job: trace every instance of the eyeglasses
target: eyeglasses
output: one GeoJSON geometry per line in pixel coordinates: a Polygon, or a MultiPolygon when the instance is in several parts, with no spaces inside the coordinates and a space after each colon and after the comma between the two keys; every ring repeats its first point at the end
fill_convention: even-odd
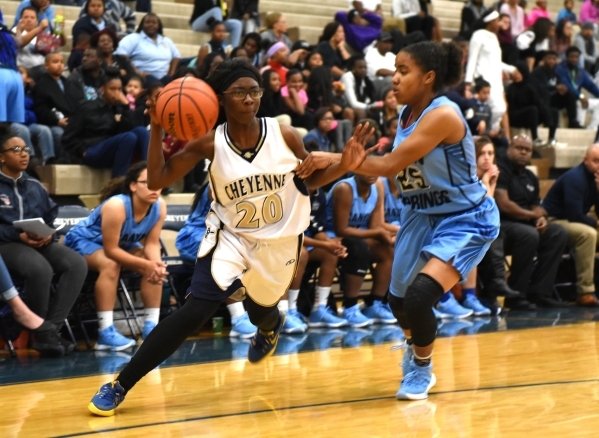
{"type": "Polygon", "coordinates": [[[15,154],[20,154],[24,152],[28,154],[30,153],[31,149],[32,148],[25,146],[23,147],[17,146],[2,150],[1,152],[6,152],[10,151],[14,153],[15,154]]]}
{"type": "Polygon", "coordinates": [[[231,94],[235,100],[244,100],[248,95],[254,100],[260,99],[263,96],[264,90],[261,88],[257,89],[253,89],[248,91],[244,90],[239,90],[225,91],[221,94],[231,94]]]}
{"type": "Polygon", "coordinates": [[[135,182],[139,184],[143,184],[147,185],[148,183],[148,181],[146,180],[139,180],[135,182]]]}

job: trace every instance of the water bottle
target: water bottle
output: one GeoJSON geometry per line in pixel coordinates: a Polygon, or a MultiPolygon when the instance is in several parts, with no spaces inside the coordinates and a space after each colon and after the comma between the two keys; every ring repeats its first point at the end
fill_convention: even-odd
{"type": "Polygon", "coordinates": [[[58,11],[58,12],[55,17],[53,33],[57,36],[61,36],[63,34],[64,30],[65,19],[63,14],[62,11],[58,11]]]}
{"type": "Polygon", "coordinates": [[[65,118],[63,113],[58,110],[55,108],[53,108],[52,111],[57,118],[57,120],[61,120],[61,119],[65,118]]]}

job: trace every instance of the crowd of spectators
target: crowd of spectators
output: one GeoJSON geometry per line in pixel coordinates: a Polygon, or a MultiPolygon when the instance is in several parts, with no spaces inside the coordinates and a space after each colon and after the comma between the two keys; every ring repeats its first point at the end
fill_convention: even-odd
{"type": "MultiPolygon", "coordinates": [[[[380,0],[349,1],[347,9],[336,13],[322,31],[318,44],[290,40],[286,15],[272,12],[261,22],[258,1],[234,0],[229,11],[219,0],[195,0],[189,27],[195,31],[210,33],[210,40],[199,47],[197,56],[183,58],[158,15],[147,10],[136,29],[136,13],[118,0],[90,0],[82,4],[81,15],[72,28],[73,47],[67,63],[60,52],[43,53],[36,44],[36,36],[55,29],[54,11],[48,0],[24,0],[19,6],[12,32],[5,26],[0,29],[0,121],[10,124],[0,155],[0,199],[14,191],[8,186],[19,179],[42,200],[40,188],[20,175],[26,166],[61,163],[111,169],[113,177],[125,176],[133,163],[146,159],[148,143],[146,98],[155,98],[165,84],[184,75],[205,79],[227,58],[244,57],[261,70],[264,91],[259,114],[294,126],[313,150],[341,151],[357,124],[367,119],[375,127],[381,155],[393,145],[400,111],[392,89],[396,53],[405,45],[424,40],[441,40],[441,28],[425,0],[393,0],[391,16],[384,16],[380,0]]],[[[555,24],[544,0],[538,0],[528,14],[518,0],[485,5],[482,0],[472,0],[464,5],[459,34],[453,40],[463,49],[463,82],[445,94],[459,106],[477,142],[478,174],[501,210],[501,234],[479,268],[480,302],[470,293],[476,287],[476,275],[467,282],[461,304],[447,293],[436,310],[453,316],[499,314],[498,295],[504,295],[509,309],[562,306],[550,294],[565,248],[575,251],[579,306],[599,306],[593,283],[597,222],[588,215],[590,207],[598,204],[599,147],[590,146],[583,163],[560,178],[544,202],[540,199],[538,178],[526,168],[536,148],[559,145],[556,132],[564,109],[568,128],[597,130],[599,123],[599,3],[595,0],[586,0],[577,16],[572,0],[566,0],[555,24]],[[528,129],[530,135],[511,136],[511,127],[528,129]],[[507,282],[504,261],[508,254],[513,261],[507,282]],[[538,125],[549,127],[549,137],[541,140],[538,125]],[[574,197],[572,185],[582,188],[574,197]]],[[[400,224],[392,216],[401,209],[401,198],[390,181],[355,176],[338,183],[320,203],[327,207],[324,231],[336,244],[334,251],[370,255],[364,269],[355,259],[345,282],[344,319],[357,328],[366,321],[393,319],[381,304],[388,287],[394,236],[400,224]],[[373,289],[363,313],[356,305],[363,274],[375,262],[373,289]],[[370,214],[352,223],[353,208],[360,203],[370,214]]],[[[39,283],[40,292],[49,288],[44,277],[27,277],[7,258],[5,248],[36,260],[40,270],[56,273],[68,272],[53,262],[52,241],[42,243],[12,227],[11,217],[1,217],[0,250],[11,273],[39,283]]],[[[24,300],[36,313],[59,329],[70,294],[54,313],[24,300]]],[[[203,162],[185,178],[185,191],[197,192],[205,175],[203,162]]],[[[163,143],[166,158],[184,146],[185,142],[166,136],[163,143]]],[[[48,224],[56,210],[49,197],[39,214],[48,224]]],[[[75,254],[67,253],[70,267],[82,265],[75,254]]]]}

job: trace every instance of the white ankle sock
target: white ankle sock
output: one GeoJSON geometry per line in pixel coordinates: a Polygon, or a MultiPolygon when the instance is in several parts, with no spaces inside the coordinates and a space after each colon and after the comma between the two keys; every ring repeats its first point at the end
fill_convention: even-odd
{"type": "Polygon", "coordinates": [[[284,312],[282,313],[287,313],[287,312],[289,308],[289,301],[287,300],[280,300],[277,307],[278,307],[279,311],[284,312]]]}
{"type": "Polygon", "coordinates": [[[299,294],[300,290],[298,289],[289,289],[288,292],[288,297],[289,309],[296,309],[297,307],[297,301],[299,294]]]}
{"type": "Polygon", "coordinates": [[[146,308],[145,311],[146,311],[145,322],[152,322],[158,325],[160,313],[160,308],[146,308]]]}
{"type": "Polygon", "coordinates": [[[98,324],[99,326],[97,330],[102,331],[114,324],[113,323],[113,311],[98,311],[97,314],[98,320],[99,318],[98,324]]]}
{"type": "Polygon", "coordinates": [[[241,316],[245,313],[245,309],[243,305],[243,302],[239,301],[227,305],[227,308],[230,314],[231,318],[232,320],[241,316]]]}
{"type": "Polygon", "coordinates": [[[313,310],[317,310],[321,305],[326,307],[331,288],[331,287],[316,286],[315,291],[315,299],[313,307],[313,310]]]}

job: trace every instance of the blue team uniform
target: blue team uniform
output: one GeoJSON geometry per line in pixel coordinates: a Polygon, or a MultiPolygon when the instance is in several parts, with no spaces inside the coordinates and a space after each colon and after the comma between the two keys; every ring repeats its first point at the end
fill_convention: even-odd
{"type": "Polygon", "coordinates": [[[389,181],[387,178],[380,178],[384,186],[384,211],[385,221],[390,224],[399,226],[400,224],[401,212],[403,208],[403,204],[401,194],[397,197],[393,194],[390,188],[389,181]]]}
{"type": "Polygon", "coordinates": [[[477,266],[499,232],[499,212],[493,199],[486,196],[486,189],[477,178],[475,151],[472,135],[458,107],[446,97],[436,97],[412,125],[402,129],[401,121],[406,108],[401,113],[394,148],[401,148],[401,144],[414,130],[423,116],[432,110],[441,106],[450,106],[461,116],[466,130],[466,136],[456,144],[440,144],[420,160],[410,165],[396,176],[396,181],[401,192],[404,207],[401,213],[401,227],[397,238],[390,290],[396,297],[404,297],[407,288],[432,256],[436,257],[445,262],[451,261],[463,281],[472,269],[477,266]]]}
{"type": "Polygon", "coordinates": [[[364,200],[359,196],[355,177],[351,177],[339,181],[333,186],[327,195],[326,202],[326,220],[325,230],[328,236],[332,238],[336,237],[334,232],[333,215],[333,202],[332,198],[333,192],[336,186],[343,183],[347,183],[352,187],[353,199],[348,222],[348,226],[360,229],[368,229],[370,219],[378,200],[378,193],[376,184],[372,184],[368,198],[364,200]]]}
{"type": "MultiPolygon", "coordinates": [[[[131,196],[126,194],[119,194],[108,199],[118,199],[122,201],[125,207],[126,214],[126,218],[121,229],[119,242],[119,246],[126,251],[129,251],[136,247],[142,246],[139,242],[143,240],[158,221],[160,217],[161,200],[159,200],[151,206],[145,217],[138,223],[135,222],[133,213],[131,196]]],[[[83,256],[91,254],[98,250],[103,248],[102,226],[101,209],[107,200],[91,212],[90,216],[82,220],[69,231],[65,237],[64,244],[83,256]]]]}
{"type": "Polygon", "coordinates": [[[206,231],[206,227],[205,222],[206,216],[210,210],[211,202],[209,198],[209,184],[204,186],[198,203],[194,210],[185,223],[184,227],[178,233],[175,244],[182,259],[187,262],[191,263],[195,263],[200,243],[206,231]]]}

